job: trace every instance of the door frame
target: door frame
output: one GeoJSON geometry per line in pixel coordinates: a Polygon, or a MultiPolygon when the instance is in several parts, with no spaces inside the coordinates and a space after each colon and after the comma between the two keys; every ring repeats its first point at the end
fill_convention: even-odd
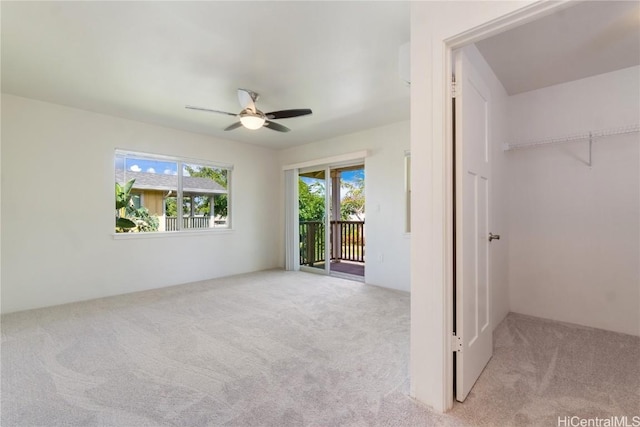
{"type": "MultiPolygon", "coordinates": [[[[443,412],[452,409],[454,402],[453,328],[454,324],[454,252],[454,189],[453,126],[451,77],[453,73],[453,51],[468,45],[559,11],[570,6],[573,2],[569,0],[560,0],[556,2],[538,2],[527,5],[503,16],[469,27],[453,36],[434,41],[429,59],[433,84],[432,89],[435,96],[430,113],[435,127],[440,121],[442,128],[442,157],[437,156],[432,159],[435,163],[442,162],[439,167],[433,168],[431,172],[432,184],[435,188],[442,183],[442,194],[436,191],[429,194],[427,202],[436,210],[441,209],[443,222],[433,226],[444,226],[444,235],[442,240],[437,239],[430,246],[434,253],[441,251],[434,268],[442,270],[443,301],[445,307],[442,307],[443,321],[439,323],[442,340],[438,346],[443,353],[435,359],[440,361],[440,378],[431,378],[439,383],[441,394],[430,395],[423,382],[417,385],[415,379],[411,379],[411,395],[443,412]],[[437,49],[439,40],[441,49],[437,49]],[[438,93],[443,95],[440,99],[438,93]],[[444,87],[439,87],[440,82],[444,87]]],[[[424,342],[412,344],[411,357],[411,366],[412,376],[421,359],[424,342]]],[[[412,340],[421,335],[415,328],[412,321],[412,340]]],[[[412,318],[418,317],[414,311],[420,309],[412,304],[412,318]]],[[[432,133],[434,143],[437,143],[438,131],[432,133]]],[[[412,47],[412,54],[424,53],[412,47]]],[[[412,217],[418,217],[420,212],[412,212],[412,217]]],[[[412,152],[414,144],[419,142],[412,138],[412,152]]],[[[412,68],[412,75],[416,72],[412,68]]],[[[416,258],[412,253],[412,260],[416,258]]]]}

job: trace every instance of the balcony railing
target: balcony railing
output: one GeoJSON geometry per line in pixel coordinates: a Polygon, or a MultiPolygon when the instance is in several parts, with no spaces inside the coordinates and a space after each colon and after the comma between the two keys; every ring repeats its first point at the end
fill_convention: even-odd
{"type": "MultiPolygon", "coordinates": [[[[216,227],[224,226],[227,222],[223,220],[217,220],[213,221],[211,217],[207,216],[191,216],[187,217],[182,217],[182,229],[198,229],[216,227]]],[[[165,231],[177,231],[178,217],[165,217],[165,231]]]]}
{"type": "MultiPolygon", "coordinates": [[[[344,260],[364,263],[365,257],[364,221],[331,221],[330,235],[331,249],[331,260],[344,260]]],[[[325,227],[324,222],[315,221],[300,222],[300,265],[308,265],[312,266],[316,263],[325,262],[325,227]]]]}

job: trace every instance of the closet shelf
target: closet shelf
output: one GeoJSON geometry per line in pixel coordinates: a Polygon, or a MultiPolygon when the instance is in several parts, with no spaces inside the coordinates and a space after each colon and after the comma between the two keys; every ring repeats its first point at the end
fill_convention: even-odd
{"type": "Polygon", "coordinates": [[[508,151],[529,148],[546,145],[578,141],[592,141],[597,138],[601,138],[615,135],[619,135],[640,132],[640,124],[636,124],[622,127],[593,131],[559,137],[542,139],[504,145],[504,151],[508,151]]]}

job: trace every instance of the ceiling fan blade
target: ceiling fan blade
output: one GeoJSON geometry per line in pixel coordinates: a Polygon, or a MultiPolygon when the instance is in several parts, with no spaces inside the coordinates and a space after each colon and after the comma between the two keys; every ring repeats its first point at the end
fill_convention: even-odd
{"type": "Polygon", "coordinates": [[[233,130],[237,128],[242,126],[242,124],[239,120],[238,122],[234,123],[231,125],[225,128],[224,131],[228,131],[233,130]]]}
{"type": "Polygon", "coordinates": [[[260,95],[252,91],[244,89],[238,89],[237,93],[240,105],[241,105],[242,109],[249,109],[255,113],[256,111],[255,103],[260,95]]]}
{"type": "Polygon", "coordinates": [[[200,107],[190,106],[188,105],[184,108],[195,110],[215,113],[228,115],[233,116],[237,116],[237,114],[223,111],[210,109],[200,107]]]}
{"type": "Polygon", "coordinates": [[[284,110],[271,112],[265,114],[268,119],[280,119],[297,117],[312,114],[312,109],[292,109],[290,110],[284,110]]]}
{"type": "Polygon", "coordinates": [[[287,127],[279,124],[268,120],[266,120],[264,126],[270,129],[281,132],[288,132],[291,130],[287,127]]]}

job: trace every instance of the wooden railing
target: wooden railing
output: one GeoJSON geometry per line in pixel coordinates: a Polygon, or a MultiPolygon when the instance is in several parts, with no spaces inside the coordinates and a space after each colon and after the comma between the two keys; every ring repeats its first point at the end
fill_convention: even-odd
{"type": "MultiPolygon", "coordinates": [[[[182,229],[210,228],[210,217],[202,216],[195,216],[191,217],[183,217],[182,229]]],[[[165,231],[176,231],[178,218],[176,217],[165,217],[165,231]]]]}
{"type": "Polygon", "coordinates": [[[312,266],[317,263],[324,261],[325,243],[325,231],[324,222],[316,221],[302,221],[299,223],[300,243],[300,265],[307,265],[312,266]]]}
{"type": "Polygon", "coordinates": [[[364,249],[365,245],[364,241],[364,221],[331,221],[332,230],[332,242],[335,242],[332,246],[332,259],[345,260],[359,262],[364,262],[364,249]]]}
{"type": "MultiPolygon", "coordinates": [[[[364,262],[364,258],[365,254],[364,249],[365,245],[364,232],[364,221],[331,221],[330,240],[333,244],[331,246],[331,260],[345,260],[359,262],[364,262]]],[[[324,262],[325,246],[325,227],[323,222],[317,221],[307,221],[299,223],[300,241],[300,264],[312,266],[317,263],[324,262]]]]}

